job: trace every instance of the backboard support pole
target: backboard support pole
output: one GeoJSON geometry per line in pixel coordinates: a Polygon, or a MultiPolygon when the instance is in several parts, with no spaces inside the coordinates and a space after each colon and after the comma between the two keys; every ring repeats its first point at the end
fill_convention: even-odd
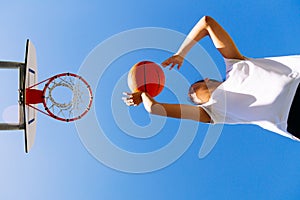
{"type": "Polygon", "coordinates": [[[19,70],[19,75],[20,79],[19,84],[19,123],[0,123],[0,131],[3,130],[21,130],[25,129],[25,125],[24,116],[25,112],[24,107],[24,95],[25,79],[24,79],[26,71],[25,67],[25,63],[15,62],[4,61],[0,61],[0,69],[15,69],[19,70]]]}
{"type": "Polygon", "coordinates": [[[12,123],[0,123],[0,131],[9,130],[23,130],[24,128],[24,124],[12,123]]]}
{"type": "Polygon", "coordinates": [[[4,61],[0,61],[0,68],[3,69],[18,69],[24,67],[25,65],[24,63],[16,62],[10,62],[4,61]]]}

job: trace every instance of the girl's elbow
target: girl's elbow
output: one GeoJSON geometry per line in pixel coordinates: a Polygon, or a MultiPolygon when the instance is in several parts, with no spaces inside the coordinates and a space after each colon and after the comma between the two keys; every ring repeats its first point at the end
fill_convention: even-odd
{"type": "Polygon", "coordinates": [[[208,26],[215,20],[211,17],[209,16],[203,16],[201,19],[202,22],[208,26]]]}

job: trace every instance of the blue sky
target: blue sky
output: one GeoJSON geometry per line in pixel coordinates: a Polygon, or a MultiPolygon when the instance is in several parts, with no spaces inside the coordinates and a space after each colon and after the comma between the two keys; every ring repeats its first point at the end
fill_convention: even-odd
{"type": "MultiPolygon", "coordinates": [[[[209,125],[186,122],[198,127],[196,134],[188,128],[185,132],[192,142],[177,160],[163,168],[146,173],[128,173],[111,167],[91,153],[91,148],[84,143],[82,133],[78,133],[75,124],[56,121],[42,114],[38,114],[37,136],[34,146],[29,154],[24,154],[23,131],[2,131],[0,137],[0,199],[107,199],[111,200],[128,199],[205,199],[213,200],[228,199],[300,199],[300,162],[298,158],[300,150],[300,144],[255,126],[247,125],[224,126],[222,133],[215,147],[205,158],[199,159],[198,153],[209,125]]],[[[243,54],[249,57],[262,57],[299,54],[300,34],[300,4],[299,0],[275,1],[204,1],[200,0],[182,1],[135,1],[107,0],[99,1],[71,1],[63,0],[58,3],[51,1],[33,1],[9,1],[1,3],[0,22],[1,26],[0,37],[0,60],[6,60],[23,62],[26,39],[31,39],[37,49],[39,72],[39,80],[43,80],[57,73],[66,72],[78,73],[84,67],[90,55],[113,36],[132,29],[148,27],[159,27],[185,35],[203,15],[209,15],[215,18],[230,34],[243,54]]],[[[135,108],[120,107],[120,114],[113,114],[112,106],[117,101],[112,91],[134,63],[144,59],[161,62],[169,56],[171,52],[148,48],[134,51],[120,56],[109,65],[94,91],[95,95],[94,109],[100,124],[108,139],[125,151],[139,153],[151,152],[161,149],[175,137],[181,122],[173,119],[151,118],[141,107],[135,108]],[[135,125],[148,130],[147,134],[151,135],[151,123],[165,123],[157,134],[143,138],[144,131],[134,137],[115,122],[116,117],[129,120],[128,116],[123,115],[124,110],[129,113],[135,125]]],[[[17,94],[17,73],[13,71],[1,70],[1,93],[0,118],[7,107],[16,104],[17,94]]],[[[167,81],[171,86],[162,92],[156,100],[177,102],[179,94],[174,94],[176,81],[170,80],[177,72],[191,82],[197,78],[190,63],[186,61],[181,70],[165,71],[167,81]]],[[[225,68],[222,58],[214,48],[210,40],[206,38],[199,44],[210,54],[223,77],[225,68]]],[[[86,136],[90,133],[100,134],[88,126],[86,136]]],[[[115,160],[113,152],[103,151],[101,155],[110,155],[115,160]]],[[[99,61],[106,59],[107,54],[99,55],[99,61]]],[[[92,67],[87,69],[92,73],[98,70],[92,67]]],[[[124,158],[118,157],[120,163],[128,161],[124,158]]],[[[180,41],[174,41],[174,46],[180,46],[180,41]]]]}

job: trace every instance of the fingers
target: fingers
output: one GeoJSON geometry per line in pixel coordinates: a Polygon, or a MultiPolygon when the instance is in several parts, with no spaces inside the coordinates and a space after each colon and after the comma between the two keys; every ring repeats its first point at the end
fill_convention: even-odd
{"type": "Polygon", "coordinates": [[[168,67],[166,66],[170,65],[170,62],[168,58],[167,60],[166,60],[160,64],[164,67],[168,67]]]}
{"type": "MultiPolygon", "coordinates": [[[[133,97],[132,93],[125,92],[121,93],[125,96],[132,98],[133,97]]],[[[123,96],[123,98],[124,98],[124,97],[123,96]]]]}
{"type": "Polygon", "coordinates": [[[173,69],[176,64],[174,63],[172,63],[169,69],[169,70],[173,69]]]}
{"type": "Polygon", "coordinates": [[[168,59],[162,63],[160,64],[164,67],[166,67],[170,66],[169,70],[170,68],[170,70],[173,69],[175,65],[177,65],[176,61],[175,63],[171,58],[169,59],[168,59]]]}
{"type": "Polygon", "coordinates": [[[135,93],[131,93],[123,92],[123,96],[124,95],[126,96],[122,97],[123,102],[128,106],[138,106],[141,102],[140,92],[135,93]]]}
{"type": "Polygon", "coordinates": [[[163,62],[160,64],[164,67],[166,67],[170,66],[169,70],[170,68],[170,70],[174,68],[177,64],[177,69],[180,69],[181,65],[182,67],[183,58],[178,55],[174,55],[163,62]]]}
{"type": "Polygon", "coordinates": [[[170,58],[169,58],[160,64],[164,67],[166,67],[170,65],[171,63],[173,66],[173,62],[174,62],[171,56],[170,58]]]}
{"type": "Polygon", "coordinates": [[[123,98],[122,98],[124,102],[127,106],[136,106],[138,105],[134,103],[133,99],[123,98]]]}
{"type": "Polygon", "coordinates": [[[179,65],[178,63],[177,69],[179,70],[181,68],[182,64],[181,62],[179,65]]]}
{"type": "Polygon", "coordinates": [[[135,103],[133,103],[133,98],[132,100],[133,96],[131,93],[123,92],[123,96],[124,95],[126,96],[122,97],[122,99],[127,106],[131,106],[135,103]]]}
{"type": "Polygon", "coordinates": [[[132,98],[128,98],[124,97],[122,99],[124,103],[128,106],[137,106],[137,104],[135,104],[134,100],[132,98]]]}
{"type": "Polygon", "coordinates": [[[180,69],[181,65],[181,64],[172,63],[170,67],[169,66],[169,70],[172,70],[177,64],[177,69],[180,69]]]}

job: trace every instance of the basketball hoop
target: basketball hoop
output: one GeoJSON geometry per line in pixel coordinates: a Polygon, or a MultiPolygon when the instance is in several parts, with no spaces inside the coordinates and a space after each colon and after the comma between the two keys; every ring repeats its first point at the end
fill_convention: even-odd
{"type": "Polygon", "coordinates": [[[81,118],[90,110],[92,103],[93,98],[92,93],[91,87],[89,85],[82,77],[72,73],[63,73],[54,76],[41,82],[26,88],[25,99],[25,104],[41,112],[58,120],[69,122],[77,120],[81,118]],[[32,88],[38,85],[43,83],[46,82],[43,90],[37,90],[32,88]],[[45,111],[41,110],[32,105],[42,103],[44,107],[45,111]],[[62,99],[58,99],[58,97],[62,97],[69,96],[65,93],[71,93],[69,98],[62,99]]]}
{"type": "Polygon", "coordinates": [[[0,69],[17,69],[19,72],[18,100],[19,104],[19,119],[17,123],[0,123],[0,130],[24,130],[25,148],[25,152],[28,153],[31,149],[34,143],[36,133],[37,115],[37,111],[47,115],[55,119],[67,122],[75,121],[83,117],[91,108],[93,99],[92,90],[88,83],[81,77],[75,74],[69,73],[65,73],[59,74],[38,83],[38,71],[36,49],[33,43],[28,39],[26,43],[25,62],[0,61],[0,69]],[[43,83],[45,84],[42,90],[39,90],[37,86],[43,83]],[[38,104],[43,104],[44,110],[38,109],[38,104]]]}

